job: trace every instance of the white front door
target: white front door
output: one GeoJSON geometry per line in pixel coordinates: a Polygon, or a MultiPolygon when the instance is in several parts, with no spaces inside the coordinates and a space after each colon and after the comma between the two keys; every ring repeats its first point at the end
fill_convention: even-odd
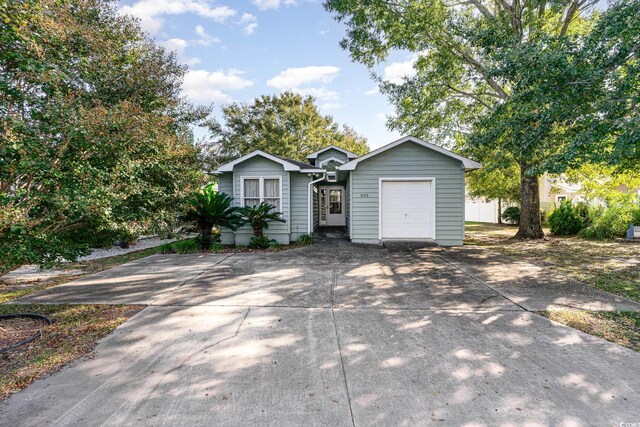
{"type": "Polygon", "coordinates": [[[433,214],[432,181],[388,180],[381,180],[380,230],[382,239],[425,239],[434,238],[433,231],[433,214]]]}
{"type": "Polygon", "coordinates": [[[346,226],[345,203],[345,191],[343,187],[321,187],[320,192],[320,209],[324,215],[321,215],[321,225],[334,226],[346,226]]]}

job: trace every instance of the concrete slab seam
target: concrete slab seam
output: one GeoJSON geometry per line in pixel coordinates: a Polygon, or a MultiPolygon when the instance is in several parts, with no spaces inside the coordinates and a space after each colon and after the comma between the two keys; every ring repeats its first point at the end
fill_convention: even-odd
{"type": "Polygon", "coordinates": [[[504,295],[500,292],[487,284],[483,281],[466,271],[456,264],[450,261],[439,255],[436,255],[436,257],[449,264],[466,275],[470,277],[474,280],[507,300],[527,312],[532,312],[520,304],[514,301],[510,298],[504,295]]]}
{"type": "Polygon", "coordinates": [[[355,423],[352,406],[347,377],[344,361],[342,353],[340,340],[339,336],[333,306],[331,309],[331,314],[335,332],[341,367],[342,371],[345,390],[346,395],[350,414],[352,425],[355,427],[355,423]]]}

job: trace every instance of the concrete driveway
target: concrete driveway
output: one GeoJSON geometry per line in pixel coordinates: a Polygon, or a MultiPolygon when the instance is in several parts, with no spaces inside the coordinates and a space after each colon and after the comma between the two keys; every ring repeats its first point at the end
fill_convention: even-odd
{"type": "Polygon", "coordinates": [[[146,304],[150,305],[99,343],[94,355],[36,383],[0,404],[0,425],[317,425],[328,426],[341,425],[615,425],[640,422],[640,354],[549,321],[531,311],[568,306],[595,309],[640,309],[637,304],[559,277],[532,265],[511,263],[506,259],[477,249],[407,248],[381,248],[352,245],[340,240],[331,240],[306,248],[271,254],[203,255],[156,255],[32,295],[16,302],[146,304]]]}

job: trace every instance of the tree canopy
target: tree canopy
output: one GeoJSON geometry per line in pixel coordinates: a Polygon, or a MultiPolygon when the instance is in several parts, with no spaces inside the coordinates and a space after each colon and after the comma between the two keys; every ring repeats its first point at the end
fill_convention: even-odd
{"type": "Polygon", "coordinates": [[[22,0],[0,3],[0,271],[25,262],[51,262],[64,258],[73,259],[101,237],[113,238],[131,231],[149,232],[169,223],[185,196],[198,186],[202,178],[189,126],[207,116],[208,110],[191,107],[180,98],[180,88],[185,69],[177,63],[175,56],[160,48],[142,32],[134,19],[116,13],[114,2],[105,0],[22,0]]]}
{"type": "Polygon", "coordinates": [[[638,89],[638,0],[612,2],[608,10],[600,14],[594,10],[595,0],[512,0],[488,1],[414,0],[388,1],[326,0],[325,7],[347,26],[347,36],[341,44],[355,60],[373,68],[395,50],[413,52],[416,74],[400,84],[381,81],[381,89],[396,107],[396,115],[388,122],[391,128],[430,139],[436,143],[455,145],[473,156],[492,155],[491,162],[516,162],[520,169],[522,209],[518,237],[543,237],[539,214],[538,178],[540,174],[551,169],[555,172],[593,157],[605,157],[601,153],[628,152],[635,139],[637,145],[637,115],[632,112],[638,89]]]}
{"type": "Polygon", "coordinates": [[[313,97],[290,92],[285,92],[279,95],[262,95],[250,103],[234,103],[223,108],[224,125],[214,131],[214,135],[219,137],[219,146],[215,162],[222,163],[249,153],[255,150],[262,150],[269,153],[305,162],[308,155],[328,145],[334,145],[352,151],[360,156],[370,151],[365,139],[348,126],[339,126],[331,116],[320,114],[313,97]]]}

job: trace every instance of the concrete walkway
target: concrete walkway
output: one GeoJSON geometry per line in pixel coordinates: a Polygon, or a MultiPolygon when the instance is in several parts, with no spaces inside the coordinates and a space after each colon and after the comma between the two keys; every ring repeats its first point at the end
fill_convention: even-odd
{"type": "Polygon", "coordinates": [[[503,258],[475,249],[420,248],[415,250],[356,246],[335,238],[310,247],[272,254],[202,255],[156,255],[16,301],[46,303],[117,303],[150,305],[99,343],[94,355],[34,384],[0,404],[0,425],[317,425],[328,426],[341,425],[616,425],[640,421],[640,354],[552,322],[529,311],[566,306],[600,309],[640,309],[638,304],[556,277],[528,264],[508,265],[503,258]]]}

